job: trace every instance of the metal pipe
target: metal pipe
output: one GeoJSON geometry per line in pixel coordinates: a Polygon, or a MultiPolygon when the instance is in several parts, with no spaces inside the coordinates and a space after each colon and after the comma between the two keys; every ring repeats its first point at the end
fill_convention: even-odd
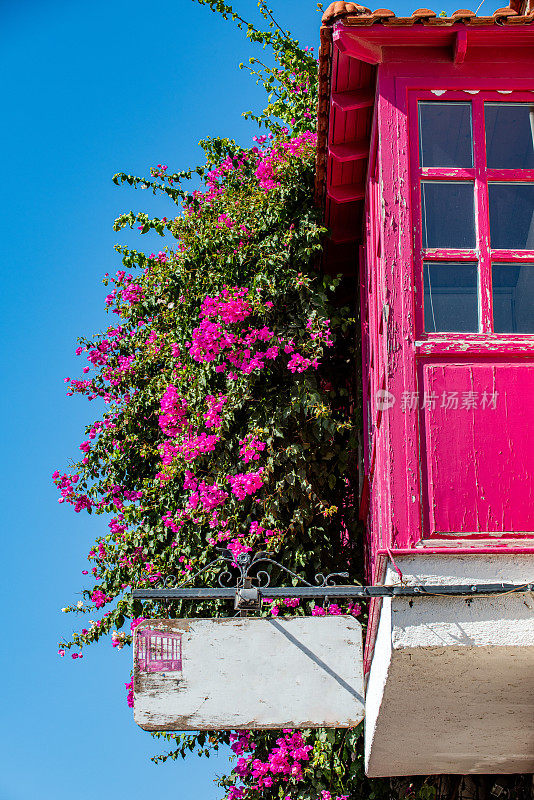
{"type": "MultiPolygon", "coordinates": [[[[321,587],[304,586],[300,587],[265,587],[266,596],[273,598],[298,597],[305,599],[320,598],[350,598],[395,597],[440,596],[452,596],[471,597],[475,595],[495,595],[513,593],[525,593],[534,592],[534,582],[521,584],[507,583],[477,584],[456,584],[452,585],[431,584],[384,586],[385,585],[365,586],[340,585],[321,587]]],[[[218,588],[205,587],[201,588],[161,588],[133,589],[132,594],[135,599],[151,600],[193,599],[197,600],[234,599],[236,595],[236,588],[218,588]]]]}

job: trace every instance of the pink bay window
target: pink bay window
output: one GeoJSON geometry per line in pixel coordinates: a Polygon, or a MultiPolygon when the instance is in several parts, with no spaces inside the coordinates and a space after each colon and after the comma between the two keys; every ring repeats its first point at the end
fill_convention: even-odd
{"type": "MultiPolygon", "coordinates": [[[[486,17],[464,9],[445,17],[423,7],[405,17],[339,0],[326,10],[321,31],[319,121],[316,197],[323,205],[330,234],[323,262],[326,270],[359,278],[361,326],[363,415],[360,516],[366,523],[367,580],[374,583],[472,584],[510,579],[518,583],[531,579],[534,553],[534,86],[533,58],[534,6],[521,0],[486,17]]],[[[408,602],[400,597],[371,603],[365,653],[366,685],[365,755],[367,775],[499,773],[532,772],[532,715],[526,701],[532,669],[532,614],[520,595],[475,600],[437,596],[408,602]]]]}

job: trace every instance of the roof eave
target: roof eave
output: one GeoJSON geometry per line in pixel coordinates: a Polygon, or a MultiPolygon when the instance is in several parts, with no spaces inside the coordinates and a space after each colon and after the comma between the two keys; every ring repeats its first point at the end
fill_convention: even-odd
{"type": "MultiPolygon", "coordinates": [[[[490,17],[475,17],[471,11],[458,11],[449,18],[436,17],[434,13],[423,8],[409,18],[391,18],[392,13],[384,9],[372,13],[360,7],[365,13],[354,13],[345,9],[355,3],[334,3],[338,13],[331,14],[321,28],[319,58],[318,142],[316,166],[315,196],[317,205],[324,209],[326,225],[330,225],[333,205],[348,202],[361,203],[361,197],[336,196],[328,190],[329,158],[329,135],[333,77],[332,66],[336,50],[368,65],[379,65],[386,58],[389,47],[451,47],[451,60],[456,61],[468,47],[495,47],[497,36],[500,47],[532,45],[534,32],[534,8],[528,15],[520,15],[511,8],[501,9],[490,17]]],[[[343,236],[337,236],[338,245],[344,242],[343,236]]]]}

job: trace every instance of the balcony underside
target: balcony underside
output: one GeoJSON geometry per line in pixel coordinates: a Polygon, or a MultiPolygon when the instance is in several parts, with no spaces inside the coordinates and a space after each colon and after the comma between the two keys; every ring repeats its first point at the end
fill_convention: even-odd
{"type": "MultiPolygon", "coordinates": [[[[366,759],[368,776],[379,776],[419,774],[529,773],[534,771],[534,600],[532,595],[521,594],[478,598],[422,597],[414,600],[398,599],[384,601],[366,695],[366,759]]],[[[397,560],[407,582],[481,582],[488,579],[503,580],[504,572],[511,582],[520,582],[534,573],[534,556],[479,556],[440,558],[410,558],[397,560]]]]}

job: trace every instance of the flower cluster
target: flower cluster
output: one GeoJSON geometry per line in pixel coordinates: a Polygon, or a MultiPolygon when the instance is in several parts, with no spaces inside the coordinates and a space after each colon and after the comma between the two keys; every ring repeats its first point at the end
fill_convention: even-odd
{"type": "Polygon", "coordinates": [[[112,643],[113,647],[120,651],[124,646],[126,642],[126,632],[113,631],[111,635],[112,643]]]}
{"type": "Polygon", "coordinates": [[[134,699],[133,678],[131,681],[124,683],[127,691],[127,703],[128,707],[133,708],[134,706],[134,699]]]}
{"type": "MultiPolygon", "coordinates": [[[[292,156],[299,157],[308,152],[313,151],[317,142],[317,137],[316,133],[309,131],[305,131],[299,136],[293,137],[287,141],[283,141],[263,154],[258,161],[255,173],[261,188],[267,192],[280,186],[279,171],[286,163],[288,154],[292,156]]],[[[282,133],[288,133],[288,129],[282,129],[282,133]]]]}
{"type": "MultiPolygon", "coordinates": [[[[77,514],[85,509],[91,509],[92,503],[87,494],[78,492],[76,488],[79,478],[78,474],[71,475],[66,473],[61,476],[57,469],[53,474],[53,479],[61,494],[58,500],[59,504],[66,502],[73,505],[77,514]]],[[[84,450],[84,445],[88,445],[88,441],[79,447],[84,450]]]]}
{"type": "MultiPolygon", "coordinates": [[[[276,739],[276,744],[268,755],[266,761],[255,757],[253,752],[248,755],[242,755],[238,760],[234,772],[242,779],[247,778],[251,780],[250,789],[255,790],[261,790],[272,787],[278,783],[286,783],[291,780],[295,782],[302,779],[305,766],[310,757],[311,745],[306,745],[302,732],[284,728],[283,735],[276,739]]],[[[243,753],[247,746],[244,737],[239,743],[239,751],[243,753]]]]}
{"type": "Polygon", "coordinates": [[[231,485],[232,493],[236,496],[238,500],[243,500],[248,495],[256,493],[263,483],[263,468],[259,468],[256,472],[238,473],[234,475],[229,475],[228,479],[231,485]]]}
{"type": "Polygon", "coordinates": [[[331,791],[326,790],[322,790],[320,795],[320,799],[317,800],[348,800],[348,795],[344,794],[345,795],[332,795],[331,791]]]}
{"type": "Polygon", "coordinates": [[[166,435],[175,437],[186,427],[187,421],[187,404],[184,399],[179,396],[178,390],[174,385],[169,385],[166,390],[160,401],[161,413],[158,418],[160,428],[166,435]]]}
{"type": "Polygon", "coordinates": [[[97,609],[102,607],[113,598],[107,596],[104,592],[99,589],[95,589],[91,595],[91,599],[94,603],[97,609]]]}
{"type": "Polygon", "coordinates": [[[228,399],[226,396],[221,394],[217,397],[210,395],[206,396],[206,402],[209,409],[203,415],[204,423],[207,428],[219,428],[222,423],[222,419],[220,415],[228,399]]]}
{"type": "MultiPolygon", "coordinates": [[[[276,360],[283,352],[289,356],[287,367],[289,371],[301,373],[311,368],[318,370],[323,347],[331,347],[334,343],[328,334],[328,319],[324,324],[323,332],[308,328],[309,336],[307,346],[310,351],[310,357],[296,351],[293,339],[285,339],[265,325],[259,327],[249,326],[245,329],[235,328],[235,323],[242,322],[253,314],[249,291],[243,288],[225,289],[222,293],[213,297],[209,296],[204,299],[200,313],[200,325],[193,330],[192,341],[189,345],[189,353],[196,362],[208,364],[217,361],[215,368],[216,373],[226,373],[228,381],[235,381],[239,374],[246,375],[263,370],[268,362],[276,360]]],[[[258,307],[258,311],[268,312],[273,304],[268,301],[258,307]]]]}
{"type": "Polygon", "coordinates": [[[239,442],[240,446],[239,453],[245,463],[247,463],[253,460],[258,460],[260,457],[260,453],[265,450],[266,445],[253,434],[249,434],[239,442]]]}

